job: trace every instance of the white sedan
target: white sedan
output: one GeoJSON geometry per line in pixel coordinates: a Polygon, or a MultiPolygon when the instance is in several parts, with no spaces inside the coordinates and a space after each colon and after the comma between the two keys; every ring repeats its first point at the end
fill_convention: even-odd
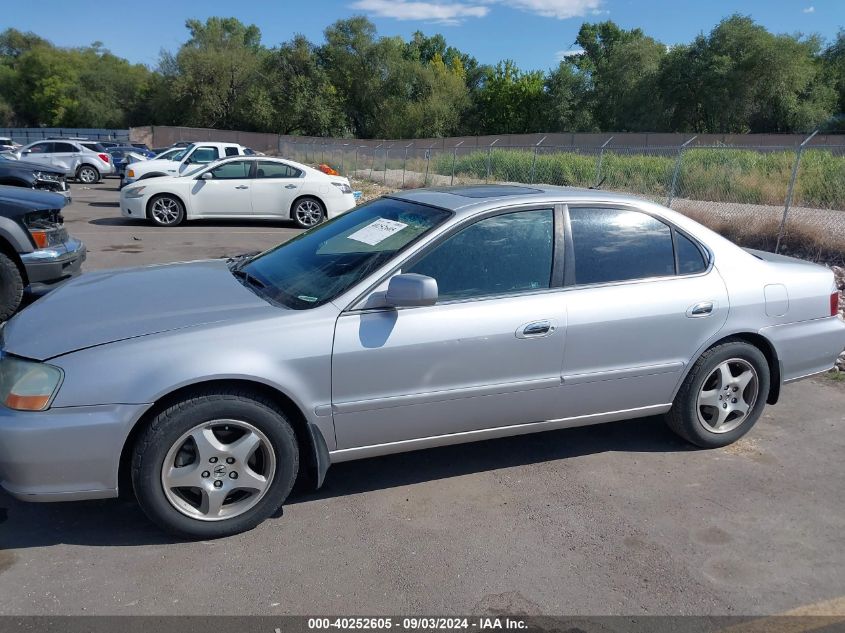
{"type": "Polygon", "coordinates": [[[303,228],[309,228],[354,208],[355,198],[348,179],[338,176],[330,176],[320,171],[292,161],[265,157],[237,156],[217,161],[181,175],[149,178],[121,189],[120,206],[122,215],[131,218],[144,218],[159,226],[176,226],[186,220],[201,219],[291,219],[303,228]]]}

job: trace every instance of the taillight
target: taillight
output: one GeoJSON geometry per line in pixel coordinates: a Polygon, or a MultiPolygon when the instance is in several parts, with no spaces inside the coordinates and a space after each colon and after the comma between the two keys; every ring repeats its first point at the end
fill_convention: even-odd
{"type": "Polygon", "coordinates": [[[110,162],[110,158],[108,154],[102,153],[97,155],[105,162],[108,163],[110,162]]]}
{"type": "Polygon", "coordinates": [[[830,296],[830,316],[837,316],[839,309],[839,291],[834,291],[830,296]]]}

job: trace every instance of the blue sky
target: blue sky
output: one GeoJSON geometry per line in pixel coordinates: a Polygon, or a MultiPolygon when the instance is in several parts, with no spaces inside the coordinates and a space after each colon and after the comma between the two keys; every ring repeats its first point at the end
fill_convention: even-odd
{"type": "Polygon", "coordinates": [[[721,18],[736,12],[749,15],[775,33],[817,33],[830,40],[845,23],[845,0],[313,0],[304,3],[297,0],[204,0],[200,3],[169,0],[118,1],[98,4],[92,13],[67,0],[40,0],[35,3],[5,2],[3,25],[36,32],[61,46],[86,45],[98,40],[114,53],[134,61],[154,66],[162,49],[175,50],[186,38],[185,19],[215,16],[232,16],[260,27],[265,45],[273,46],[301,32],[313,41],[322,42],[322,30],[333,21],[360,13],[372,18],[380,34],[408,36],[417,29],[429,34],[441,32],[449,43],[476,56],[484,64],[511,57],[524,69],[548,69],[563,52],[571,49],[581,22],[611,19],[626,28],[638,27],[666,44],[686,43],[700,33],[709,31],[721,18]]]}

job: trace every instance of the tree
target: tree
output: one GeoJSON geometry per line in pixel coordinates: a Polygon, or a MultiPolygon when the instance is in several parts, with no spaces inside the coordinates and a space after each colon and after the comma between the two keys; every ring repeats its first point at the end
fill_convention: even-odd
{"type": "Polygon", "coordinates": [[[595,125],[589,105],[589,81],[585,74],[577,70],[574,65],[564,60],[557,67],[549,72],[545,80],[545,90],[547,97],[546,111],[548,124],[547,131],[552,132],[577,132],[594,131],[595,125]]]}

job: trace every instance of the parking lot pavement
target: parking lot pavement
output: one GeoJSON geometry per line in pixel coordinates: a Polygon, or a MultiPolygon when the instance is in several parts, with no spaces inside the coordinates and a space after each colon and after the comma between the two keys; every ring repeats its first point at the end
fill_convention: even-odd
{"type": "Polygon", "coordinates": [[[218,221],[189,222],[175,228],[163,229],[143,221],[125,218],[120,215],[118,184],[117,179],[107,179],[98,184],[88,187],[77,184],[71,185],[73,201],[63,212],[68,232],[87,243],[88,257],[84,269],[89,270],[229,256],[268,248],[288,239],[299,232],[292,222],[218,221]]]}
{"type": "MultiPolygon", "coordinates": [[[[247,534],[213,542],[179,543],[152,527],[133,503],[116,500],[70,504],[22,504],[0,493],[0,614],[484,614],[772,614],[836,599],[845,594],[845,497],[841,456],[845,453],[845,388],[821,378],[785,387],[779,405],[768,408],[750,435],[728,449],[696,451],[675,437],[657,418],[572,429],[340,464],[331,468],[322,491],[294,496],[280,515],[247,534]]],[[[114,198],[107,186],[85,191],[74,188],[75,203],[66,215],[72,232],[83,235],[91,250],[90,268],[226,254],[267,246],[293,233],[286,225],[201,225],[163,231],[115,220],[115,208],[90,205],[114,198]]]]}

